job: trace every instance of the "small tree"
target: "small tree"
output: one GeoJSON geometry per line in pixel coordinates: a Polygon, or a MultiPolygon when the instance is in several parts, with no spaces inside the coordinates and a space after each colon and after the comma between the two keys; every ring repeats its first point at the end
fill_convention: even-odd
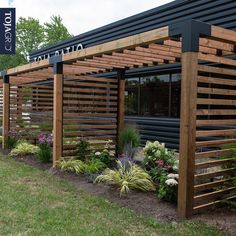
{"type": "Polygon", "coordinates": [[[49,45],[62,40],[65,40],[72,37],[68,31],[68,30],[64,25],[62,22],[62,18],[58,15],[59,16],[55,16],[53,15],[50,22],[44,24],[45,32],[45,45],[49,45]]]}

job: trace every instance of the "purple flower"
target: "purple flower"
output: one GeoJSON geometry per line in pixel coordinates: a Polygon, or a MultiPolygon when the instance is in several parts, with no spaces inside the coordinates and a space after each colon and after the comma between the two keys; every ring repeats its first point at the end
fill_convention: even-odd
{"type": "Polygon", "coordinates": [[[52,139],[52,134],[47,134],[41,133],[43,134],[40,134],[38,138],[39,144],[45,145],[49,145],[50,146],[51,145],[53,140],[52,139]]]}

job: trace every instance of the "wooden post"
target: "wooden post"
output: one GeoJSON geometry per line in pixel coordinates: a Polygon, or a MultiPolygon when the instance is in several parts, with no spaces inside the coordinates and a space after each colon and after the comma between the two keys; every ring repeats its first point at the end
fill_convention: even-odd
{"type": "Polygon", "coordinates": [[[125,97],[125,70],[118,70],[117,74],[118,84],[118,102],[117,107],[118,105],[117,116],[117,144],[118,142],[118,138],[121,131],[123,130],[124,126],[124,121],[125,109],[124,105],[125,97]]]}
{"type": "Polygon", "coordinates": [[[54,64],[54,85],[53,106],[53,167],[56,167],[62,156],[63,135],[63,128],[62,124],[63,120],[63,64],[60,62],[58,62],[54,64]]]}
{"type": "Polygon", "coordinates": [[[180,144],[179,167],[179,175],[178,198],[178,213],[179,217],[183,218],[187,218],[193,215],[193,211],[194,189],[194,169],[195,159],[196,137],[196,112],[197,104],[196,106],[197,92],[197,71],[198,59],[197,52],[184,52],[182,55],[182,70],[181,93],[181,105],[180,128],[180,144]]]}
{"type": "Polygon", "coordinates": [[[3,78],[3,129],[2,134],[3,132],[2,148],[4,149],[8,148],[8,136],[10,125],[10,91],[9,80],[9,76],[7,75],[6,74],[3,78]]]}

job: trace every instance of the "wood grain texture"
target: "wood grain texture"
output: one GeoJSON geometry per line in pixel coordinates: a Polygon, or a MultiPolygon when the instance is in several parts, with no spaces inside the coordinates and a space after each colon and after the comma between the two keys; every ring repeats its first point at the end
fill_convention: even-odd
{"type": "Polygon", "coordinates": [[[178,215],[182,218],[191,217],[193,213],[194,182],[194,174],[195,152],[196,125],[196,117],[197,83],[197,66],[198,64],[197,53],[191,52],[187,52],[182,54],[182,66],[181,97],[180,138],[180,145],[179,174],[178,199],[178,215]]]}

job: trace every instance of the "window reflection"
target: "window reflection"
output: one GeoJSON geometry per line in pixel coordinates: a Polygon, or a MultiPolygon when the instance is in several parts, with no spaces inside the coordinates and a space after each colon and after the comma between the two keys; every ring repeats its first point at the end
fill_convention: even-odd
{"type": "Polygon", "coordinates": [[[126,115],[154,116],[155,117],[179,117],[180,113],[180,88],[181,74],[167,74],[165,75],[159,75],[146,77],[127,79],[126,82],[125,103],[125,107],[126,115]]]}

